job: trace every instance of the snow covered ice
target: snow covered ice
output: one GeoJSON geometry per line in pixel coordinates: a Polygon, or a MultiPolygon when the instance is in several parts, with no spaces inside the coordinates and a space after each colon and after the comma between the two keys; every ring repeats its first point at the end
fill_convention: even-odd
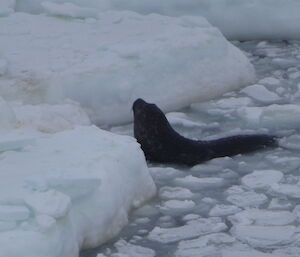
{"type": "MultiPolygon", "coordinates": [[[[189,17],[173,18],[153,14],[146,16],[131,12],[122,12],[110,11],[100,13],[94,18],[67,20],[61,17],[64,13],[56,13],[60,16],[34,15],[17,12],[1,18],[0,29],[1,38],[0,45],[0,57],[7,62],[0,80],[0,92],[6,99],[23,101],[29,104],[34,104],[43,102],[60,104],[67,98],[77,101],[85,108],[93,122],[101,125],[118,124],[132,120],[131,105],[134,100],[139,97],[155,102],[167,110],[184,107],[196,100],[206,100],[219,96],[228,91],[242,87],[254,81],[255,77],[253,68],[248,59],[234,46],[225,39],[218,29],[212,26],[202,17],[195,18],[189,17]],[[169,94],[162,94],[161,90],[167,90],[169,94]]],[[[57,9],[62,10],[65,5],[55,8],[55,3],[45,2],[51,14],[57,9]]]]}
{"type": "Polygon", "coordinates": [[[80,252],[81,257],[199,256],[240,257],[299,256],[300,179],[299,175],[300,161],[299,153],[300,45],[298,41],[267,41],[267,39],[299,39],[299,4],[297,0],[208,1],[163,1],[75,0],[2,0],[0,6],[0,257],[42,257],[76,257],[80,250],[106,243],[97,248],[80,252]],[[264,133],[280,135],[280,148],[229,158],[219,158],[192,168],[175,166],[146,164],[142,151],[132,136],[132,124],[121,126],[132,119],[131,104],[139,96],[162,107],[174,128],[187,137],[206,139],[244,133],[264,133]],[[228,42],[227,39],[260,39],[260,41],[228,42]],[[112,132],[104,131],[92,124],[100,125],[112,132]],[[154,196],[157,191],[156,196],[145,205],[141,205],[154,196]]]}

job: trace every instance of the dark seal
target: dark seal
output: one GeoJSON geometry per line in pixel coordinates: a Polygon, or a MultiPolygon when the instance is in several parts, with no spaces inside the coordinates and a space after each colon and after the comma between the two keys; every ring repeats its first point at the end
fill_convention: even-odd
{"type": "Polygon", "coordinates": [[[277,138],[274,136],[261,134],[253,135],[238,135],[209,141],[193,140],[186,138],[177,133],[171,126],[162,111],[154,104],[147,103],[142,99],[138,99],[133,103],[134,121],[134,135],[138,142],[139,142],[147,160],[152,162],[184,164],[191,166],[219,157],[231,156],[250,152],[268,147],[272,147],[277,146],[277,138]]]}

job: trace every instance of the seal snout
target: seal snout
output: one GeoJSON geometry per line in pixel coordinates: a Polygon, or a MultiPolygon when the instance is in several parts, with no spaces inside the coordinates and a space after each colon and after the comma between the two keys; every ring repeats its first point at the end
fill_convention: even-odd
{"type": "Polygon", "coordinates": [[[147,102],[140,98],[139,98],[135,100],[132,107],[133,111],[134,111],[138,108],[140,108],[146,105],[147,103],[147,102]]]}

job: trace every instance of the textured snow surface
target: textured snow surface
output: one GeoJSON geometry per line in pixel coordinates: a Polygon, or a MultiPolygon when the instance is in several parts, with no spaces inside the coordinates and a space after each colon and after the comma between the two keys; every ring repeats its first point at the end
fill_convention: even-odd
{"type": "Polygon", "coordinates": [[[299,26],[300,22],[300,18],[298,14],[300,10],[300,4],[298,0],[252,0],[248,1],[230,0],[221,0],[217,1],[205,0],[190,0],[186,1],[180,0],[167,0],[163,1],[155,0],[145,0],[141,1],[131,0],[126,1],[120,0],[100,0],[102,1],[90,0],[83,1],[77,0],[16,0],[16,5],[14,5],[14,0],[4,0],[2,15],[6,15],[14,11],[23,11],[35,14],[40,13],[48,13],[54,15],[61,15],[71,17],[95,17],[99,12],[107,10],[129,10],[138,12],[144,14],[157,13],[170,16],[185,16],[189,15],[198,16],[200,15],[208,19],[209,22],[221,29],[225,36],[231,39],[291,39],[300,38],[299,26]]]}
{"type": "MultiPolygon", "coordinates": [[[[103,125],[126,122],[132,119],[131,105],[136,98],[141,97],[158,104],[165,110],[177,109],[197,100],[207,100],[251,83],[255,77],[253,68],[243,53],[226,40],[217,28],[213,27],[202,17],[184,17],[178,18],[166,17],[155,14],[144,16],[131,12],[108,11],[99,14],[97,18],[79,19],[66,18],[64,13],[56,13],[60,16],[35,15],[22,13],[14,13],[0,19],[0,60],[5,60],[0,63],[0,94],[7,100],[18,100],[28,104],[34,104],[47,102],[60,104],[66,99],[77,101],[85,108],[93,122],[103,125]],[[169,94],[161,94],[167,90],[169,94]]],[[[55,12],[55,3],[45,2],[50,13],[55,12]]],[[[69,10],[66,3],[56,9],[63,11],[63,7],[69,10]]]]}
{"type": "Polygon", "coordinates": [[[139,205],[154,194],[155,186],[148,172],[144,157],[137,143],[131,137],[115,135],[92,126],[78,126],[72,129],[50,135],[38,133],[31,143],[18,151],[9,151],[2,153],[0,162],[1,168],[0,193],[0,229],[1,255],[14,257],[25,256],[31,257],[44,256],[49,251],[53,257],[70,256],[78,256],[79,248],[96,246],[116,235],[127,222],[127,216],[130,209],[139,205]]]}

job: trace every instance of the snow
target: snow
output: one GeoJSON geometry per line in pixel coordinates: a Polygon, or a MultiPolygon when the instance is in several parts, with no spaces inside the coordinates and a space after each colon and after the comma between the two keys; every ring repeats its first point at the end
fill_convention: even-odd
{"type": "Polygon", "coordinates": [[[155,186],[148,172],[144,157],[137,143],[130,137],[111,134],[93,126],[77,126],[76,128],[52,134],[45,134],[37,133],[33,143],[18,151],[5,152],[1,161],[0,202],[0,230],[1,253],[7,256],[44,256],[45,252],[51,251],[51,256],[78,256],[78,248],[96,246],[116,235],[127,222],[129,209],[140,205],[155,193],[155,186]],[[24,251],[24,237],[28,243],[29,251],[24,251]],[[15,238],[12,245],[10,238],[15,238]]]}
{"type": "Polygon", "coordinates": [[[4,74],[0,80],[0,93],[5,100],[17,100],[27,104],[48,103],[62,104],[67,98],[79,103],[84,107],[93,122],[101,125],[118,124],[132,120],[131,105],[136,98],[141,97],[160,106],[166,111],[177,109],[186,106],[196,100],[207,100],[221,95],[226,92],[240,88],[253,82],[255,78],[253,67],[243,53],[225,39],[218,29],[212,26],[203,18],[182,17],[176,18],[162,16],[155,14],[144,16],[128,11],[124,12],[110,11],[99,13],[96,18],[91,18],[87,9],[76,9],[72,3],[56,3],[47,1],[43,3],[49,13],[60,16],[34,15],[17,12],[1,18],[0,27],[1,40],[0,45],[1,60],[5,59],[7,63],[1,70],[4,74]],[[73,19],[68,16],[83,16],[89,18],[73,19]],[[168,90],[168,94],[160,93],[168,90]],[[150,27],[152,32],[148,33],[150,27]]]}
{"type": "Polygon", "coordinates": [[[161,1],[157,0],[139,1],[131,0],[127,1],[117,0],[111,0],[111,8],[121,10],[133,10],[142,13],[152,13],[154,12],[172,16],[193,15],[200,15],[206,17],[208,21],[219,28],[225,36],[231,39],[245,40],[262,39],[300,39],[299,29],[300,19],[298,13],[300,9],[300,3],[296,0],[278,0],[275,2],[271,0],[263,0],[241,1],[235,0],[231,1],[225,0],[214,1],[206,0],[192,0],[188,1],[174,0],[161,1]]]}

